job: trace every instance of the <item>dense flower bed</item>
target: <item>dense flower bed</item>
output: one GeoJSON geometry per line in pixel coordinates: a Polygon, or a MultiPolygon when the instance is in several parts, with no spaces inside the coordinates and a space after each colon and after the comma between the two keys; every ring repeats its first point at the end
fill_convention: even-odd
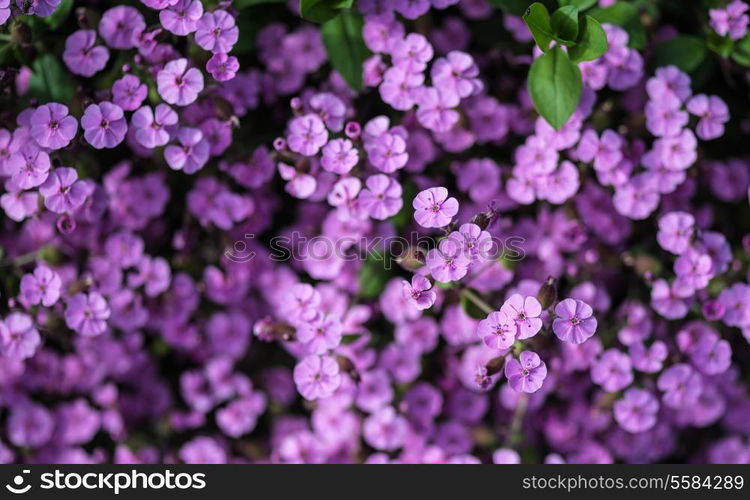
{"type": "Polygon", "coordinates": [[[521,0],[0,0],[0,463],[340,463],[542,463],[685,462],[750,463],[750,269],[750,161],[745,137],[750,131],[748,5],[743,1],[550,0],[539,3],[521,0]]]}

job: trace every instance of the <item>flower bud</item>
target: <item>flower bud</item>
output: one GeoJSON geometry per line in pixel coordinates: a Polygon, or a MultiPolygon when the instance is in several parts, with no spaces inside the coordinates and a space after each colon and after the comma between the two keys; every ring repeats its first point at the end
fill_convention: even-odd
{"type": "Polygon", "coordinates": [[[505,362],[505,355],[504,355],[493,358],[486,363],[485,367],[487,371],[487,375],[491,376],[501,372],[504,366],[505,362]]]}
{"type": "Polygon", "coordinates": [[[347,357],[340,355],[336,356],[336,360],[342,373],[347,373],[355,382],[359,382],[360,378],[360,375],[352,361],[347,357]]]}
{"type": "Polygon", "coordinates": [[[491,209],[487,211],[477,214],[472,218],[470,222],[478,226],[482,230],[486,230],[489,226],[493,220],[496,214],[494,210],[491,209]]]}
{"type": "Polygon", "coordinates": [[[408,248],[396,258],[396,262],[404,269],[410,271],[414,271],[424,266],[425,264],[425,254],[424,250],[418,247],[412,247],[414,246],[408,248]]]}
{"type": "Polygon", "coordinates": [[[543,309],[548,309],[555,303],[557,298],[557,294],[556,279],[550,276],[545,283],[538,292],[537,299],[540,303],[543,309]]]}

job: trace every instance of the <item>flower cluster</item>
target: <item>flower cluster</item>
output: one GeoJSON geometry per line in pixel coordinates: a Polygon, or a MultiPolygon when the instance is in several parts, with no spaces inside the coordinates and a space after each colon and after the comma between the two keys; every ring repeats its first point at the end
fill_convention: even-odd
{"type": "Polygon", "coordinates": [[[696,6],[687,22],[672,11],[636,10],[634,18],[615,26],[611,0],[585,2],[588,15],[601,19],[607,48],[601,57],[577,64],[583,88],[577,108],[559,130],[537,114],[526,86],[529,66],[542,55],[519,12],[502,12],[485,0],[356,0],[350,8],[337,1],[323,27],[301,19],[298,4],[204,0],[141,0],[89,2],[0,0],[0,401],[0,463],[626,463],[675,462],[750,463],[750,268],[750,158],[744,148],[750,78],[742,66],[748,38],[748,5],[739,0],[711,9],[696,6]],[[679,53],[681,28],[698,20],[705,65],[693,64],[697,53],[679,53]]]}

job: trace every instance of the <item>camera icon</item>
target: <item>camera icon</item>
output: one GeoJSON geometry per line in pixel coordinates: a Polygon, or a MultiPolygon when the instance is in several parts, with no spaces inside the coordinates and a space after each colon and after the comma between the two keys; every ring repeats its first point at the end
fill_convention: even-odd
{"type": "MultiPolygon", "coordinates": [[[[24,487],[25,478],[23,475],[19,474],[13,478],[12,484],[7,484],[6,489],[12,493],[17,494],[23,494],[27,492],[32,488],[31,484],[26,484],[24,487]]],[[[25,469],[21,472],[24,474],[29,474],[31,470],[25,469]]]]}
{"type": "Polygon", "coordinates": [[[225,249],[224,256],[229,260],[236,263],[245,263],[250,261],[256,256],[256,252],[250,249],[248,245],[249,240],[255,239],[253,234],[245,234],[243,239],[236,241],[231,248],[225,249]]]}

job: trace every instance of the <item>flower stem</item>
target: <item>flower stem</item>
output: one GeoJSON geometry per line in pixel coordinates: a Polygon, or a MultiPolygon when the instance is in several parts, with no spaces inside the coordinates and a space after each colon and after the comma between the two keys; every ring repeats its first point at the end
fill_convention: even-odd
{"type": "Polygon", "coordinates": [[[506,439],[506,447],[512,448],[516,446],[520,443],[522,437],[521,434],[522,426],[525,416],[528,404],[528,394],[522,392],[519,396],[506,439]]]}
{"type": "Polygon", "coordinates": [[[486,314],[491,314],[494,310],[492,307],[483,300],[473,291],[465,287],[461,292],[465,297],[486,314]]]}

